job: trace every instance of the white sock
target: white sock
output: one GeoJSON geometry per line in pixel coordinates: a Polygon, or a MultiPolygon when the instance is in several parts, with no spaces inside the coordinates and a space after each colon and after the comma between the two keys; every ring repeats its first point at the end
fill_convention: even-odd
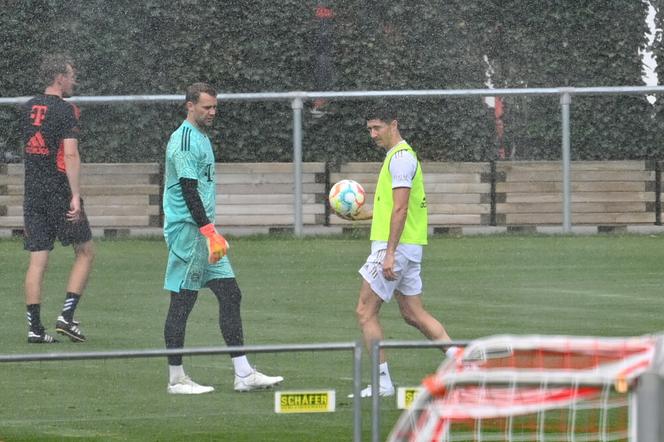
{"type": "Polygon", "coordinates": [[[240,377],[245,377],[249,375],[253,372],[253,368],[250,365],[246,356],[247,355],[243,355],[238,357],[232,358],[235,374],[240,377]]]}
{"type": "Polygon", "coordinates": [[[460,350],[459,347],[455,346],[450,346],[445,352],[446,357],[450,359],[454,358],[454,357],[459,350],[460,350]]]}
{"type": "Polygon", "coordinates": [[[385,362],[379,365],[379,371],[380,375],[379,377],[380,385],[387,387],[388,386],[392,386],[392,383],[391,378],[389,373],[388,364],[389,363],[385,362]]]}
{"type": "Polygon", "coordinates": [[[183,367],[183,365],[169,365],[169,383],[172,385],[176,383],[182,378],[186,376],[183,367]]]}

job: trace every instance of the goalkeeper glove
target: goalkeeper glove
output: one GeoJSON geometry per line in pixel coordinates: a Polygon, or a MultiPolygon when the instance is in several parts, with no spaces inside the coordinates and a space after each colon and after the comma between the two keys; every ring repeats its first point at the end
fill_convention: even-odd
{"type": "Polygon", "coordinates": [[[206,237],[209,254],[208,261],[211,265],[217,262],[227,254],[228,243],[222,235],[217,232],[213,223],[209,223],[198,230],[206,237]]]}

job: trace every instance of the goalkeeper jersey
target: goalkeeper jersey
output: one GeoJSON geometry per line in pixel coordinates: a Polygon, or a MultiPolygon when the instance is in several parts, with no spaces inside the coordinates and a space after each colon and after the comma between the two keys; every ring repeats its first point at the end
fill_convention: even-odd
{"type": "Polygon", "coordinates": [[[179,181],[180,177],[198,180],[197,190],[208,218],[214,224],[215,216],[216,184],[215,173],[215,161],[211,143],[209,137],[189,122],[185,120],[177,130],[171,135],[166,150],[165,173],[165,180],[163,198],[164,220],[164,230],[167,230],[170,224],[188,222],[196,224],[186,204],[179,181]]]}

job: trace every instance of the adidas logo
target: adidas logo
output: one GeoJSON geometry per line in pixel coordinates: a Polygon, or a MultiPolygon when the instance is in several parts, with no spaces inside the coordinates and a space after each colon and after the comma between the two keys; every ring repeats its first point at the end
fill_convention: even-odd
{"type": "Polygon", "coordinates": [[[26,145],[25,148],[26,153],[30,154],[41,155],[49,155],[49,150],[47,146],[43,136],[40,132],[36,132],[30,139],[26,145]]]}

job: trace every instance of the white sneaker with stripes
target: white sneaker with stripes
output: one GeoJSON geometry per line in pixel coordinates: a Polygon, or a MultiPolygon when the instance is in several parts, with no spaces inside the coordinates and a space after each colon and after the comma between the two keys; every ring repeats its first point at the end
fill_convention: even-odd
{"type": "MultiPolygon", "coordinates": [[[[385,385],[379,384],[379,396],[384,397],[389,396],[393,396],[395,393],[395,389],[393,385],[385,385]]],[[[367,398],[372,397],[372,386],[369,384],[366,388],[362,389],[360,393],[361,398],[367,398]]],[[[354,394],[352,393],[347,396],[349,398],[353,398],[354,394]]]]}
{"type": "Polygon", "coordinates": [[[201,394],[208,393],[214,391],[214,387],[200,385],[195,382],[188,376],[184,376],[175,383],[167,385],[167,392],[170,394],[201,394]]]}
{"type": "Polygon", "coordinates": [[[250,375],[243,377],[235,375],[234,386],[235,391],[244,392],[259,389],[263,389],[271,387],[283,381],[283,376],[268,376],[254,369],[250,375]]]}

